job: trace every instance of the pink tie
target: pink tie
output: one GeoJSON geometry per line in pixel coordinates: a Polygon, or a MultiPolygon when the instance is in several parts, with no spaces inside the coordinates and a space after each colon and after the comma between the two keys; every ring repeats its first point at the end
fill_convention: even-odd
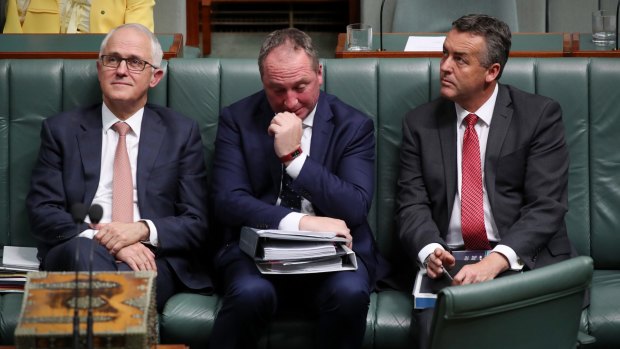
{"type": "Polygon", "coordinates": [[[482,178],[479,143],[477,134],[474,127],[477,122],[478,118],[475,114],[470,114],[464,119],[467,126],[463,137],[462,160],[462,177],[461,200],[461,216],[462,234],[466,250],[486,250],[490,249],[490,245],[486,235],[484,220],[482,178]]]}
{"type": "Polygon", "coordinates": [[[113,169],[112,217],[112,221],[117,222],[133,222],[133,188],[131,168],[127,150],[126,139],[126,134],[132,129],[129,125],[123,122],[118,122],[111,127],[119,134],[119,137],[115,153],[113,169]]]}

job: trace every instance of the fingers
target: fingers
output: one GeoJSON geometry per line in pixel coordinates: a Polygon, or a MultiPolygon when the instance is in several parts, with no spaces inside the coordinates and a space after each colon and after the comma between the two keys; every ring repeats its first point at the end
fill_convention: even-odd
{"type": "Polygon", "coordinates": [[[155,254],[149,249],[145,246],[140,243],[138,243],[127,247],[120,250],[116,256],[117,259],[121,261],[126,263],[132,270],[137,271],[156,271],[157,269],[155,261],[155,254]]]}
{"type": "Polygon", "coordinates": [[[280,157],[289,154],[298,148],[301,144],[302,128],[301,120],[295,114],[288,112],[283,112],[275,115],[272,119],[267,131],[270,135],[274,136],[274,150],[277,156],[280,157]]]}

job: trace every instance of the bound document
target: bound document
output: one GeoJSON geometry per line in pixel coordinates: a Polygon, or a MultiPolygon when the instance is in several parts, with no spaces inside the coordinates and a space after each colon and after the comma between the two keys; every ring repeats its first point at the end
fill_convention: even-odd
{"type": "Polygon", "coordinates": [[[242,227],[239,244],[241,250],[253,258],[260,272],[264,274],[301,274],[353,270],[357,270],[357,263],[354,252],[346,246],[346,239],[338,236],[332,232],[287,231],[277,230],[260,230],[248,227],[242,227]]]}
{"type": "Polygon", "coordinates": [[[416,277],[413,290],[414,302],[414,308],[418,309],[433,308],[435,305],[437,294],[441,289],[452,284],[452,279],[464,265],[478,262],[492,251],[476,250],[474,251],[453,251],[452,253],[456,261],[455,265],[452,269],[445,271],[450,275],[443,275],[436,279],[432,279],[428,276],[424,267],[420,267],[416,277]]]}

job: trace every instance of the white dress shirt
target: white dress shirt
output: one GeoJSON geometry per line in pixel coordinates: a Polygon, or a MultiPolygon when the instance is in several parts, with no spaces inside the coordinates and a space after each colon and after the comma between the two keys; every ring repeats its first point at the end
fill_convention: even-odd
{"type": "MultiPolygon", "coordinates": [[[[108,223],[112,221],[112,193],[114,156],[119,137],[117,132],[111,128],[117,122],[123,121],[115,116],[103,102],[102,107],[102,143],[100,177],[98,187],[92,204],[99,204],[103,209],[103,215],[100,223],[108,223]]],[[[133,202],[134,222],[139,221],[143,221],[148,225],[150,232],[149,240],[147,242],[154,246],[158,246],[158,239],[157,230],[154,224],[149,220],[141,220],[137,197],[136,177],[137,161],[140,135],[144,109],[143,107],[125,121],[131,128],[126,137],[127,150],[131,167],[133,187],[133,202]]],[[[96,234],[96,231],[89,229],[81,233],[80,236],[91,238],[96,234]]],[[[88,216],[85,221],[90,223],[88,216]]]]}
{"type": "MultiPolygon", "coordinates": [[[[462,144],[466,126],[463,122],[466,116],[472,113],[477,115],[479,119],[475,126],[479,141],[480,150],[483,190],[483,199],[484,221],[487,237],[490,242],[500,242],[500,237],[493,216],[490,206],[484,175],[485,158],[488,136],[498,92],[499,86],[496,85],[493,93],[489,99],[476,111],[472,112],[466,110],[459,105],[455,103],[457,118],[457,172],[458,184],[446,238],[446,242],[451,249],[464,249],[464,245],[461,228],[461,209],[462,165],[462,144]]],[[[498,252],[506,257],[512,270],[521,270],[523,266],[513,249],[505,245],[497,244],[493,251],[498,252]]],[[[421,263],[437,248],[444,248],[439,244],[433,243],[424,247],[417,255],[421,263]]]]}

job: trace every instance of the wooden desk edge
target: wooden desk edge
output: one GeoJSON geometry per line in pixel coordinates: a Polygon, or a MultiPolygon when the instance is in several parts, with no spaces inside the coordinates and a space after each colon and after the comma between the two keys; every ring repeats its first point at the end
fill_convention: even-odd
{"type": "MultiPolygon", "coordinates": [[[[585,51],[583,54],[579,52],[579,33],[569,33],[562,33],[562,51],[510,51],[510,57],[531,57],[548,58],[578,56],[591,56],[612,57],[620,55],[619,51],[585,51]]],[[[438,51],[426,52],[396,51],[382,51],[377,50],[361,52],[345,51],[346,37],[346,33],[339,33],[337,43],[335,54],[335,58],[429,58],[441,57],[443,53],[438,51]]],[[[515,33],[516,35],[523,34],[536,34],[534,33],[515,33]]],[[[547,34],[556,35],[561,33],[540,33],[547,34]]],[[[386,34],[399,34],[397,33],[383,33],[386,34]]]]}
{"type": "MultiPolygon", "coordinates": [[[[51,52],[47,51],[35,52],[0,51],[0,59],[52,59],[56,58],[75,59],[97,59],[99,55],[99,52],[89,51],[64,52],[58,51],[51,52]]],[[[165,50],[163,53],[163,59],[169,59],[181,56],[183,37],[181,33],[155,33],[166,35],[168,34],[173,35],[173,40],[170,46],[167,48],[161,47],[165,50]]],[[[89,34],[80,34],[84,36],[89,34]]]]}
{"type": "MultiPolygon", "coordinates": [[[[155,345],[150,348],[152,349],[188,349],[190,348],[186,345],[182,344],[155,344],[155,345]]],[[[15,345],[0,345],[0,349],[15,349],[15,345]]]]}

